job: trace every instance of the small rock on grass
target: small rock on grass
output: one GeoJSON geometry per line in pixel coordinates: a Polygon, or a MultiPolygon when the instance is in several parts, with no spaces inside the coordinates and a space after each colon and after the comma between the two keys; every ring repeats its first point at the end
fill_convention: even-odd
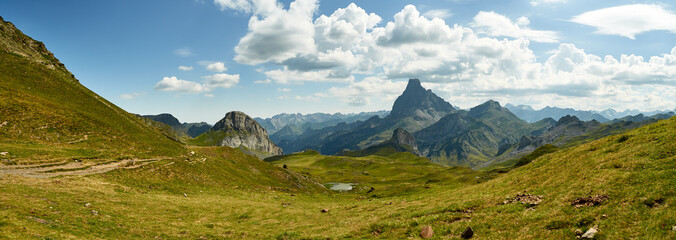
{"type": "Polygon", "coordinates": [[[422,238],[426,239],[428,238],[432,238],[434,234],[434,232],[431,226],[427,225],[423,227],[420,234],[422,238]]]}
{"type": "Polygon", "coordinates": [[[99,214],[98,211],[94,210],[91,210],[91,214],[94,215],[98,215],[99,214]]]}
{"type": "Polygon", "coordinates": [[[596,225],[585,232],[582,236],[582,238],[593,239],[595,234],[598,232],[598,227],[597,225],[596,225]]]}
{"type": "Polygon", "coordinates": [[[676,226],[672,226],[672,231],[676,231],[676,226]]]}
{"type": "Polygon", "coordinates": [[[468,239],[472,238],[474,233],[472,228],[471,227],[467,227],[463,233],[462,232],[461,237],[464,239],[468,239]]]}
{"type": "Polygon", "coordinates": [[[579,238],[585,233],[580,229],[576,229],[574,232],[577,237],[579,238]]]}
{"type": "Polygon", "coordinates": [[[85,202],[84,207],[90,207],[91,205],[91,203],[86,203],[85,202]]]}
{"type": "Polygon", "coordinates": [[[329,211],[329,209],[325,208],[326,209],[322,209],[321,212],[324,213],[328,213],[329,211]]]}

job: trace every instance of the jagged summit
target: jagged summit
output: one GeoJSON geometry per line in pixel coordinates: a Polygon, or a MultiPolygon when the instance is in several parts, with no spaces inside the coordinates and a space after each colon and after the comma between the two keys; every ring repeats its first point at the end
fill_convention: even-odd
{"type": "MultiPolygon", "coordinates": [[[[282,150],[270,140],[265,129],[261,126],[252,118],[243,112],[237,111],[227,112],[224,118],[219,121],[206,133],[205,137],[212,136],[212,137],[221,136],[223,138],[217,139],[218,145],[236,148],[244,147],[247,149],[262,153],[266,153],[270,155],[279,155],[283,154],[282,150]],[[224,134],[219,134],[217,133],[226,133],[224,134]]],[[[268,156],[260,156],[254,153],[257,156],[263,158],[268,156]]]]}
{"type": "Polygon", "coordinates": [[[395,117],[404,116],[409,116],[415,114],[417,110],[424,111],[449,112],[455,110],[453,106],[435,94],[430,90],[423,88],[419,79],[410,79],[404,92],[395,101],[390,115],[395,117]]]}
{"type": "Polygon", "coordinates": [[[575,116],[568,115],[561,117],[557,122],[556,126],[559,126],[572,123],[581,123],[582,121],[578,118],[575,116]]]}

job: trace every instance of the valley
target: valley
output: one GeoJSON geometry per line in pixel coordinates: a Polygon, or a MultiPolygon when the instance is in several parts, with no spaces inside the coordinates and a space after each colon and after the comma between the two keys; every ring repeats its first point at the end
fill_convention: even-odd
{"type": "MultiPolygon", "coordinates": [[[[0,239],[421,239],[571,239],[584,238],[607,239],[676,239],[676,118],[673,111],[590,111],[550,107],[535,110],[530,106],[505,104],[491,99],[465,110],[422,85],[435,81],[411,77],[396,93],[391,109],[347,114],[338,113],[280,114],[268,118],[252,117],[244,111],[223,108],[211,110],[224,117],[212,124],[206,121],[182,122],[170,113],[147,115],[129,113],[83,85],[43,43],[26,35],[12,23],[0,18],[0,239]]],[[[206,68],[215,73],[198,86],[182,81],[207,98],[215,86],[224,87],[227,67],[209,62],[206,68]]],[[[279,87],[278,92],[290,92],[279,87]]]]}

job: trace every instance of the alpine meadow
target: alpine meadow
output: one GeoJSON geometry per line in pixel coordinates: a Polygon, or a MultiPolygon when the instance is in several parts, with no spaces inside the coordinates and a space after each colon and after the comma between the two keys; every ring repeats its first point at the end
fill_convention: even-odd
{"type": "Polygon", "coordinates": [[[0,2],[0,239],[676,239],[676,28],[676,6],[668,2],[634,1],[523,0],[515,1],[327,1],[311,0],[51,1],[30,0],[0,2]]]}

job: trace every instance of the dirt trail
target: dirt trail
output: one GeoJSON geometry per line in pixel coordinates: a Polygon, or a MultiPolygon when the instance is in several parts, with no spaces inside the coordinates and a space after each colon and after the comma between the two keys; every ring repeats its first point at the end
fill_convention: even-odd
{"type": "Polygon", "coordinates": [[[87,164],[80,162],[65,162],[48,164],[34,165],[26,165],[0,166],[0,177],[7,175],[19,175],[27,177],[44,178],[68,175],[88,175],[102,173],[117,169],[133,169],[161,160],[159,159],[130,159],[113,162],[87,164]]]}

